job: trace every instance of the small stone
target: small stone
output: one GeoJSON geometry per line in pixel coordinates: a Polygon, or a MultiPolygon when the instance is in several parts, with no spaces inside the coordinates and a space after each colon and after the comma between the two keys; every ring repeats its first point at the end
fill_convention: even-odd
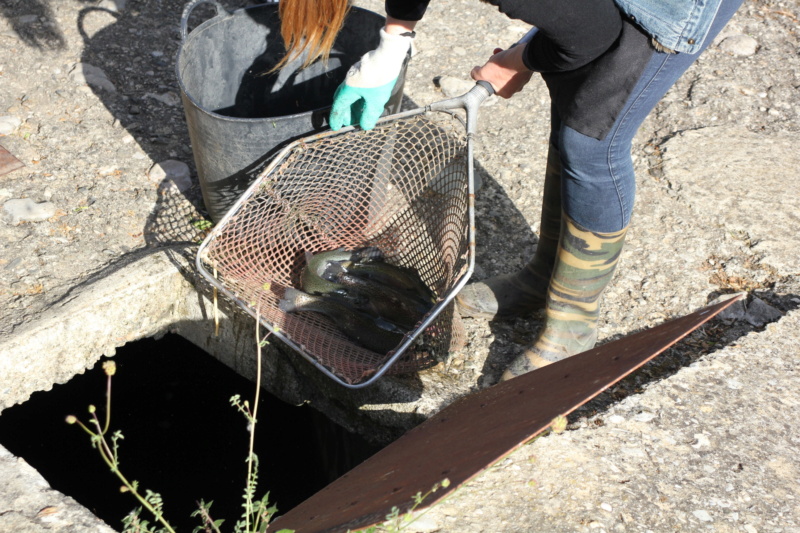
{"type": "Polygon", "coordinates": [[[707,511],[703,510],[697,510],[692,513],[695,517],[704,522],[709,522],[713,521],[713,519],[707,511]]]}
{"type": "Polygon", "coordinates": [[[728,388],[735,390],[738,390],[742,388],[742,383],[732,378],[725,381],[728,388]]]}
{"type": "Polygon", "coordinates": [[[116,173],[118,169],[114,166],[105,166],[98,169],[98,175],[101,176],[108,176],[112,175],[116,173]]]}
{"type": "Polygon", "coordinates": [[[600,506],[600,508],[608,512],[612,512],[613,509],[611,505],[607,503],[601,503],[600,506]]]}
{"type": "Polygon", "coordinates": [[[148,173],[149,179],[157,184],[161,187],[169,187],[174,186],[181,192],[185,192],[192,186],[192,182],[189,167],[185,163],[175,160],[166,160],[154,165],[148,173]]]}
{"type": "Polygon", "coordinates": [[[22,121],[18,117],[12,116],[0,116],[0,135],[8,135],[14,132],[21,125],[22,121]]]}
{"type": "Polygon", "coordinates": [[[783,316],[781,312],[769,305],[759,298],[754,298],[747,307],[747,312],[744,318],[747,322],[756,327],[760,327],[768,323],[773,322],[779,319],[783,316]]]}
{"type": "Polygon", "coordinates": [[[172,106],[177,106],[181,103],[179,97],[173,92],[165,92],[167,93],[160,94],[146,93],[145,96],[156,100],[167,105],[172,106]]]}
{"type": "Polygon", "coordinates": [[[758,42],[753,38],[747,35],[740,34],[728,37],[720,43],[720,49],[736,56],[747,57],[754,55],[758,48],[758,42]]]}
{"type": "MultiPolygon", "coordinates": [[[[437,76],[434,80],[434,85],[441,89],[444,95],[449,98],[457,97],[467,93],[475,86],[475,82],[473,80],[469,80],[446,76],[437,76]]],[[[498,99],[489,97],[480,105],[484,107],[494,105],[498,99]]]]}
{"type": "Polygon", "coordinates": [[[642,413],[637,414],[634,418],[635,421],[642,422],[646,423],[652,421],[656,416],[655,414],[646,412],[642,412],[642,413]]]}
{"type": "Polygon", "coordinates": [[[38,222],[46,220],[55,215],[56,211],[56,206],[49,202],[37,203],[27,197],[26,199],[13,199],[9,200],[3,205],[4,217],[10,224],[17,225],[22,222],[38,222]]]}
{"type": "Polygon", "coordinates": [[[643,449],[639,448],[631,448],[623,447],[619,450],[624,454],[633,457],[638,457],[643,458],[648,456],[643,449]]]}
{"type": "Polygon", "coordinates": [[[691,446],[696,449],[704,447],[709,447],[711,443],[708,437],[704,434],[695,434],[694,436],[695,442],[691,446]]]}
{"type": "Polygon", "coordinates": [[[609,422],[613,424],[617,424],[625,422],[625,418],[623,416],[617,415],[613,415],[608,418],[609,422]]]}
{"type": "Polygon", "coordinates": [[[69,77],[75,82],[79,84],[87,84],[107,91],[112,93],[116,92],[116,88],[108,78],[103,70],[97,67],[87,63],[77,63],[70,72],[69,77]]]}

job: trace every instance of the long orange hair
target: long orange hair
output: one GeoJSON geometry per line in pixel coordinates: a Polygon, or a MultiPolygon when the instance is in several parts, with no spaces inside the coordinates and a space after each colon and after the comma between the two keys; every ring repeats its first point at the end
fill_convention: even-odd
{"type": "Polygon", "coordinates": [[[350,6],[349,0],[279,0],[279,13],[281,21],[281,35],[288,53],[272,71],[279,70],[288,62],[298,57],[307,50],[308,54],[301,68],[305,68],[318,59],[327,60],[350,6]]]}

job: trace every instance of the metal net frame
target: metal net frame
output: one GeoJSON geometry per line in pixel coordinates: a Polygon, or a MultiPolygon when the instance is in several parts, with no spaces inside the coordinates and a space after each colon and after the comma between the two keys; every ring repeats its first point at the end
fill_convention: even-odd
{"type": "Polygon", "coordinates": [[[464,346],[465,331],[452,301],[474,268],[474,203],[471,144],[464,115],[453,111],[433,111],[430,107],[386,118],[370,131],[346,128],[338,132],[327,132],[292,143],[273,160],[202,243],[197,258],[198,270],[215,286],[331,378],[352,389],[368,385],[383,374],[409,372],[433,366],[451,351],[464,346]],[[350,340],[325,315],[314,312],[283,312],[278,305],[287,287],[301,288],[300,277],[308,254],[340,249],[353,250],[364,247],[378,247],[389,264],[415,269],[437,299],[433,309],[388,353],[374,353],[350,340]]]}

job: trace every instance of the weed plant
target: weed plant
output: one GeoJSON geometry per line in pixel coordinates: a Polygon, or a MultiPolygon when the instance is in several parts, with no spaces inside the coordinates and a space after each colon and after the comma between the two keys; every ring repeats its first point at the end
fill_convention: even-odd
{"type": "MultiPolygon", "coordinates": [[[[372,526],[358,531],[365,533],[399,533],[407,529],[417,520],[426,514],[430,508],[416,514],[417,509],[424,501],[429,496],[440,488],[447,488],[450,484],[450,480],[446,478],[442,481],[435,484],[427,493],[423,494],[419,491],[413,498],[413,503],[410,509],[405,513],[401,515],[398,507],[393,507],[391,512],[385,517],[386,521],[382,524],[372,526]]],[[[348,533],[351,533],[348,529],[348,533]]]]}
{"type": "MultiPolygon", "coordinates": [[[[123,519],[124,533],[177,533],[164,515],[164,502],[159,494],[148,489],[140,489],[138,482],[127,478],[120,469],[119,454],[119,443],[125,438],[119,429],[110,434],[112,379],[116,371],[115,361],[105,361],[102,366],[107,378],[105,417],[102,423],[93,404],[88,409],[90,416],[88,423],[83,422],[73,415],[66,417],[66,423],[76,424],[88,434],[92,445],[98,452],[102,460],[122,483],[121,492],[130,492],[141,505],[123,519]],[[143,509],[147,511],[154,523],[141,516],[143,509]]],[[[258,483],[258,459],[254,451],[254,438],[261,387],[261,372],[262,348],[268,344],[268,338],[260,339],[260,322],[256,320],[257,372],[255,396],[252,408],[247,400],[242,401],[239,395],[231,397],[231,404],[247,418],[250,437],[247,461],[247,476],[243,498],[244,513],[234,526],[231,533],[265,533],[269,524],[278,507],[269,503],[269,492],[259,499],[255,497],[258,483]]],[[[194,529],[194,533],[221,533],[222,520],[213,519],[210,511],[212,503],[201,500],[196,511],[192,513],[202,524],[194,529]]],[[[293,533],[293,530],[283,529],[275,533],[293,533]]]]}
{"type": "MultiPolygon", "coordinates": [[[[67,424],[76,424],[89,435],[92,447],[97,450],[102,460],[122,483],[120,490],[131,494],[140,505],[123,519],[123,533],[177,533],[166,517],[164,510],[164,503],[160,494],[148,489],[142,489],[136,480],[129,480],[121,471],[119,457],[119,446],[124,437],[120,430],[110,433],[111,413],[112,379],[116,372],[116,363],[110,360],[103,363],[102,367],[107,377],[105,415],[102,422],[94,405],[88,405],[89,421],[85,423],[72,414],[66,417],[67,424]],[[144,509],[152,521],[141,516],[144,509]]],[[[256,498],[258,479],[258,458],[254,451],[254,440],[261,386],[261,372],[262,348],[267,345],[269,334],[264,339],[260,338],[260,321],[256,319],[257,369],[255,396],[252,408],[249,402],[236,395],[230,399],[231,404],[247,419],[250,439],[247,460],[247,476],[242,505],[244,509],[241,519],[234,525],[232,533],[265,533],[270,522],[277,511],[277,507],[269,502],[269,493],[264,494],[260,499],[256,498]]],[[[386,517],[385,523],[358,530],[366,533],[401,533],[428,511],[416,512],[425,499],[440,488],[447,488],[450,483],[446,478],[423,494],[419,492],[414,497],[410,509],[402,515],[396,506],[386,517]]],[[[201,524],[194,529],[193,533],[222,533],[223,519],[214,519],[211,513],[212,502],[199,500],[197,510],[190,516],[197,517],[201,524]]],[[[282,529],[274,533],[295,533],[292,529],[282,529]]]]}

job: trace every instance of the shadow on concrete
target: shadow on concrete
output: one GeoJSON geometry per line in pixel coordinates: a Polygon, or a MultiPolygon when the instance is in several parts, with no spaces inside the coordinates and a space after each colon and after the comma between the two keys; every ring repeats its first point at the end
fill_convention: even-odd
{"type": "MultiPolygon", "coordinates": [[[[538,242],[538,237],[531,229],[532,220],[527,220],[508,197],[502,186],[495,180],[476,161],[475,170],[482,178],[482,186],[476,195],[476,273],[481,272],[483,276],[474,275],[470,282],[476,282],[489,277],[516,272],[532,259],[538,242]]],[[[529,342],[540,326],[540,321],[534,316],[507,320],[490,320],[488,325],[494,339],[490,346],[482,371],[481,385],[495,384],[505,369],[518,354],[518,344],[529,342]]],[[[538,184],[544,181],[544,175],[532,178],[538,184]]],[[[481,322],[485,319],[468,319],[481,322]]]]}
{"type": "Polygon", "coordinates": [[[52,50],[63,49],[66,45],[64,37],[57,23],[49,0],[3,0],[0,4],[0,16],[7,19],[12,29],[26,45],[41,49],[52,50]]]}
{"type": "MultiPolygon", "coordinates": [[[[113,89],[90,83],[90,88],[119,123],[131,136],[153,162],[175,159],[186,162],[192,170],[194,165],[173,62],[180,45],[180,19],[185,2],[181,0],[159,0],[155,2],[128,0],[119,12],[99,7],[86,7],[80,11],[76,23],[84,44],[80,62],[99,68],[113,85],[113,89]],[[105,17],[103,22],[114,21],[96,31],[88,19],[96,16],[105,17]]],[[[188,203],[201,213],[204,209],[196,186],[188,191],[182,191],[188,203]]],[[[210,6],[204,5],[197,10],[199,14],[214,14],[210,6]]],[[[192,221],[186,220],[184,225],[189,226],[192,221]]]]}

